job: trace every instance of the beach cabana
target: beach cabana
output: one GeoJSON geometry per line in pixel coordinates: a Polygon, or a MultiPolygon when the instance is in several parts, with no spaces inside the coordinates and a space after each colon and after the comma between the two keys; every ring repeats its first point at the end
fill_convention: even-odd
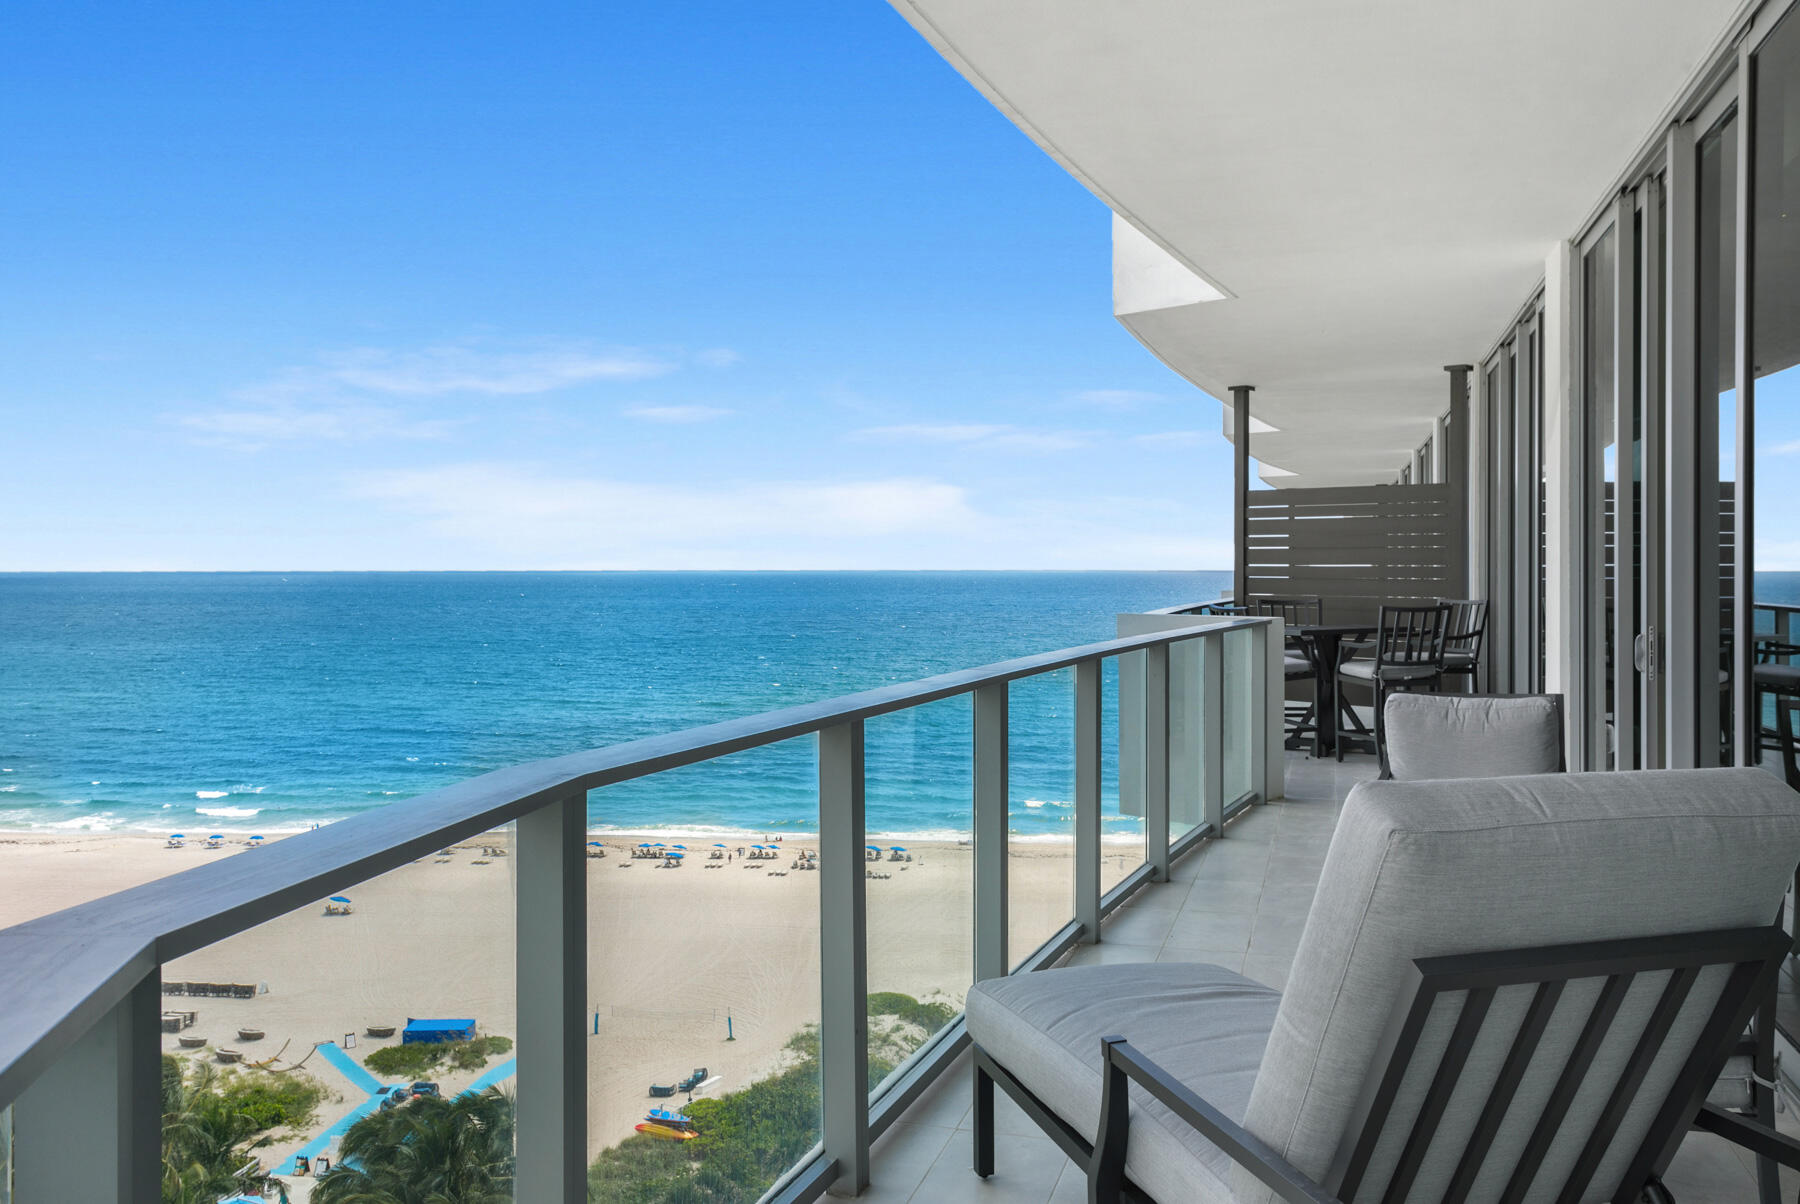
{"type": "Polygon", "coordinates": [[[476,1022],[473,1018],[461,1019],[409,1019],[402,1033],[402,1044],[429,1043],[470,1040],[476,1036],[476,1022]]]}

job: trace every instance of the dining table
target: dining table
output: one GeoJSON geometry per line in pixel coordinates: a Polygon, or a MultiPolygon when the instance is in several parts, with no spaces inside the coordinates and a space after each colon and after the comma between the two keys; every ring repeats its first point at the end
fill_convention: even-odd
{"type": "Polygon", "coordinates": [[[1344,640],[1363,640],[1378,630],[1378,624],[1372,622],[1347,623],[1294,624],[1286,626],[1285,635],[1303,642],[1315,675],[1315,722],[1314,757],[1335,756],[1339,733],[1340,707],[1337,692],[1337,673],[1344,640]]]}

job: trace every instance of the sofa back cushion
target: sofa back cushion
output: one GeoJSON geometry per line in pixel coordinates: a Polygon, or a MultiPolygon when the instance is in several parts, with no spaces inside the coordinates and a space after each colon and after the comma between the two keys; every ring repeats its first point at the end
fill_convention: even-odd
{"type": "Polygon", "coordinates": [[[1393,693],[1387,698],[1384,716],[1388,758],[1392,777],[1397,780],[1430,780],[1556,773],[1565,769],[1560,695],[1492,696],[1417,693],[1393,693]]]}

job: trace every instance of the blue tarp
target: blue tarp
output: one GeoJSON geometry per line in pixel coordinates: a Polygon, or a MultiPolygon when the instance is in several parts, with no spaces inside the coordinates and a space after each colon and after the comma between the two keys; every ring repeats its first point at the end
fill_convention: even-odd
{"type": "Polygon", "coordinates": [[[473,1039],[476,1034],[476,1023],[474,1019],[409,1019],[402,1035],[403,1043],[430,1043],[473,1039]]]}

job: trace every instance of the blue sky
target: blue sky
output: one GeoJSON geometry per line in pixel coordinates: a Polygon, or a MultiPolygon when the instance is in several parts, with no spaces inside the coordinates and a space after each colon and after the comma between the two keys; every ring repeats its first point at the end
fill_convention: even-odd
{"type": "Polygon", "coordinates": [[[0,271],[0,412],[10,433],[0,569],[859,568],[1228,568],[1230,461],[1217,405],[1163,368],[1110,318],[1109,213],[985,102],[882,2],[776,5],[10,4],[0,271]]]}

